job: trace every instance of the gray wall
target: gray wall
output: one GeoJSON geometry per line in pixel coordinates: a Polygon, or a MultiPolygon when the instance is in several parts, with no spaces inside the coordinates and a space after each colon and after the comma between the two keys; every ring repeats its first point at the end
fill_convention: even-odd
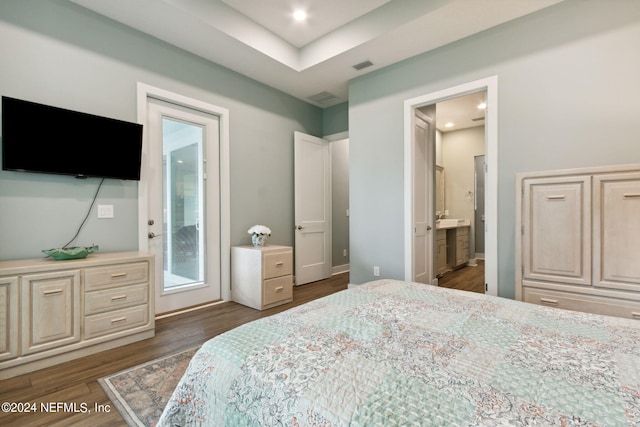
{"type": "Polygon", "coordinates": [[[470,242],[470,257],[475,258],[475,186],[475,156],[484,154],[485,144],[485,126],[479,126],[470,128],[442,133],[441,149],[442,153],[442,165],[445,169],[445,184],[446,208],[449,212],[448,218],[456,218],[469,219],[471,223],[470,242]]]}
{"type": "MultiPolygon", "coordinates": [[[[332,194],[332,267],[339,267],[349,264],[349,219],[346,215],[346,211],[349,207],[349,148],[348,139],[331,142],[332,194]],[[347,248],[347,256],[343,255],[347,248]]],[[[323,133],[325,137],[348,132],[348,103],[346,102],[323,109],[323,133]]]]}
{"type": "Polygon", "coordinates": [[[332,188],[332,267],[343,266],[349,264],[349,218],[346,213],[349,208],[349,144],[348,139],[331,142],[331,166],[332,188]],[[346,248],[347,254],[343,255],[346,248]]]}
{"type": "MultiPolygon", "coordinates": [[[[318,108],[93,13],[67,1],[16,0],[0,2],[0,94],[129,121],[136,121],[136,83],[141,82],[227,108],[230,112],[231,206],[231,244],[248,244],[250,240],[246,230],[256,223],[268,225],[274,231],[270,243],[293,245],[293,131],[299,131],[322,137],[322,111],[318,108]]],[[[0,260],[42,256],[41,249],[61,246],[73,237],[88,208],[99,181],[95,179],[80,181],[71,177],[0,171],[0,260]]],[[[94,211],[77,241],[78,245],[99,244],[102,251],[137,250],[137,182],[106,180],[97,203],[114,205],[115,219],[98,219],[94,211]]]]}
{"type": "Polygon", "coordinates": [[[372,265],[379,265],[382,277],[404,278],[403,211],[403,104],[405,100],[494,75],[498,75],[498,187],[498,291],[501,296],[514,297],[514,279],[515,173],[521,171],[567,168],[640,162],[640,131],[637,120],[640,107],[640,3],[636,0],[568,0],[557,5],[428,53],[355,79],[349,86],[351,249],[351,283],[361,283],[372,279],[372,265]]]}
{"type": "Polygon", "coordinates": [[[348,123],[348,103],[346,102],[330,107],[328,107],[322,110],[323,118],[323,135],[327,136],[348,131],[349,128],[348,123]]]}

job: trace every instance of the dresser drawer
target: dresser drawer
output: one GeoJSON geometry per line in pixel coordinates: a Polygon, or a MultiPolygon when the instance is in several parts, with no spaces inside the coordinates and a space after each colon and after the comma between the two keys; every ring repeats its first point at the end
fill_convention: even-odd
{"type": "Polygon", "coordinates": [[[523,301],[531,303],[564,309],[627,318],[640,319],[640,302],[631,301],[619,299],[576,294],[550,290],[525,287],[523,287],[523,301]]]}
{"type": "Polygon", "coordinates": [[[292,300],[293,279],[291,275],[268,280],[265,280],[263,286],[263,306],[268,306],[275,303],[287,302],[292,300]]]}
{"type": "Polygon", "coordinates": [[[129,284],[147,282],[149,278],[148,274],[149,268],[147,262],[139,262],[137,263],[117,264],[100,267],[87,268],[85,271],[85,291],[93,290],[129,284]]]}
{"type": "Polygon", "coordinates": [[[85,317],[84,326],[84,339],[90,339],[148,324],[149,320],[148,314],[149,308],[147,304],[129,308],[85,317]]]}
{"type": "Polygon", "coordinates": [[[84,314],[87,315],[95,314],[114,310],[136,305],[144,304],[148,303],[149,285],[145,283],[97,291],[87,292],[85,296],[84,314]]]}
{"type": "Polygon", "coordinates": [[[264,279],[269,279],[292,274],[293,264],[293,260],[292,251],[287,252],[267,253],[264,254],[263,265],[264,279]]]}

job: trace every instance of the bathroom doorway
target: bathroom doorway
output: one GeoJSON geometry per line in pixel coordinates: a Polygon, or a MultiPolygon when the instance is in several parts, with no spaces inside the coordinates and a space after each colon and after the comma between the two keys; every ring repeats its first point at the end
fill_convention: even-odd
{"type": "MultiPolygon", "coordinates": [[[[485,260],[484,289],[487,294],[497,295],[498,286],[497,279],[497,161],[497,77],[494,76],[414,98],[405,101],[405,180],[406,184],[405,189],[405,252],[408,256],[405,260],[405,276],[410,278],[413,274],[414,251],[412,245],[413,220],[412,216],[414,200],[411,194],[414,190],[413,175],[413,131],[415,111],[431,105],[435,105],[471,94],[484,93],[487,106],[484,116],[485,126],[479,132],[485,136],[480,143],[482,150],[471,154],[464,173],[471,177],[470,181],[465,179],[463,184],[455,183],[456,179],[452,177],[450,183],[444,185],[450,194],[445,196],[447,201],[442,213],[445,219],[449,218],[451,223],[455,220],[462,220],[475,223],[474,207],[477,195],[474,182],[475,169],[474,156],[485,155],[488,163],[484,174],[486,191],[484,195],[485,219],[484,234],[484,254],[485,260]],[[457,211],[460,206],[463,211],[457,211]],[[465,215],[461,218],[455,217],[465,215]]],[[[470,254],[468,262],[475,263],[475,233],[468,232],[467,243],[470,254]]],[[[446,182],[458,166],[453,167],[450,174],[445,160],[443,176],[446,182]]],[[[429,197],[435,199],[435,188],[431,187],[429,197]]],[[[433,248],[436,255],[436,236],[433,235],[433,248]]],[[[433,159],[435,172],[436,155],[433,159]]],[[[434,120],[438,120],[437,113],[434,120]]]]}

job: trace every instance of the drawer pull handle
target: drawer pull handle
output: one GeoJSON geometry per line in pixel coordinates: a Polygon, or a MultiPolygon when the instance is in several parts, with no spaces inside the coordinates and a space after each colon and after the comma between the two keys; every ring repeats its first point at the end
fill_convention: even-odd
{"type": "Polygon", "coordinates": [[[44,296],[48,296],[59,295],[63,293],[63,289],[55,289],[53,290],[49,290],[44,292],[44,296]]]}
{"type": "Polygon", "coordinates": [[[624,198],[640,198],[640,193],[624,193],[624,198]]]}
{"type": "Polygon", "coordinates": [[[112,279],[122,278],[127,276],[127,273],[125,272],[121,272],[123,273],[115,273],[111,275],[112,279]]]}
{"type": "Polygon", "coordinates": [[[278,287],[276,287],[275,290],[276,293],[281,292],[283,291],[284,287],[282,286],[278,287]]]}
{"type": "Polygon", "coordinates": [[[540,298],[541,303],[545,304],[556,305],[558,304],[558,300],[551,299],[547,298],[540,298]]]}
{"type": "Polygon", "coordinates": [[[631,315],[632,318],[636,319],[640,319],[640,312],[632,312],[631,315]]]}
{"type": "Polygon", "coordinates": [[[548,198],[546,199],[553,200],[563,200],[565,199],[565,195],[550,195],[546,197],[548,198]]]}
{"type": "Polygon", "coordinates": [[[127,296],[126,293],[125,295],[113,296],[111,299],[112,302],[126,300],[127,296]]]}
{"type": "Polygon", "coordinates": [[[111,324],[114,324],[126,322],[127,318],[126,317],[122,317],[120,318],[112,319],[111,322],[111,324]]]}
{"type": "Polygon", "coordinates": [[[275,265],[277,267],[282,267],[284,264],[284,262],[282,261],[278,262],[276,262],[275,265]]]}

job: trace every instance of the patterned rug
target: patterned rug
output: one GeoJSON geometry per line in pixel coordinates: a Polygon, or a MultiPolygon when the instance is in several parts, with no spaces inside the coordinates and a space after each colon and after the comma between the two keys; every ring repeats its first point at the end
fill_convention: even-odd
{"type": "Polygon", "coordinates": [[[193,348],[182,352],[151,361],[98,380],[105,391],[129,426],[155,426],[165,406],[178,382],[182,376],[197,348],[193,348]]]}

